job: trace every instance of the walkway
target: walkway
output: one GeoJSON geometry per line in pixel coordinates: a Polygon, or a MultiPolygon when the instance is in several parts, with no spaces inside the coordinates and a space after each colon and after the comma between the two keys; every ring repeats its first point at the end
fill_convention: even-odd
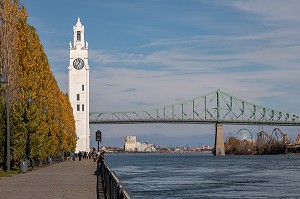
{"type": "Polygon", "coordinates": [[[97,197],[96,191],[97,177],[94,173],[97,164],[90,159],[79,161],[76,158],[76,162],[68,161],[56,164],[25,173],[19,174],[9,177],[0,178],[0,199],[31,199],[35,198],[52,199],[54,198],[59,199],[84,199],[82,198],[96,199],[97,197]]]}

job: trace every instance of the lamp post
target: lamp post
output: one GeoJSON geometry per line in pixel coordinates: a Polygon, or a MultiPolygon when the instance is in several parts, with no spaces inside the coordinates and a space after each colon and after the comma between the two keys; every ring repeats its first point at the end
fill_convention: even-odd
{"type": "Polygon", "coordinates": [[[97,130],[96,133],[96,140],[98,143],[98,153],[99,151],[99,142],[103,141],[102,140],[102,132],[99,130],[97,130]]]}
{"type": "MultiPolygon", "coordinates": [[[[6,168],[7,172],[10,172],[10,137],[9,130],[7,130],[7,124],[6,126],[6,168]]],[[[1,72],[0,79],[0,83],[3,84],[7,84],[8,82],[8,81],[5,75],[1,72]]],[[[7,92],[5,92],[5,110],[7,106],[7,98],[6,96],[7,92]]],[[[6,118],[6,123],[10,122],[9,121],[9,119],[7,119],[7,117],[6,118]]],[[[7,116],[7,110],[6,112],[6,116],[7,116]]]]}
{"type": "Polygon", "coordinates": [[[5,75],[3,74],[1,74],[0,77],[0,83],[3,84],[8,83],[8,81],[5,75]]]}
{"type": "MultiPolygon", "coordinates": [[[[10,172],[10,103],[9,96],[12,91],[18,88],[21,88],[26,90],[26,88],[22,86],[17,86],[10,89],[11,90],[6,90],[5,93],[5,99],[6,125],[6,171],[9,172],[10,172]]],[[[7,84],[8,82],[7,77],[2,73],[0,76],[0,84],[7,84]]],[[[30,96],[30,94],[29,94],[27,99],[27,103],[32,103],[33,101],[33,100],[30,96]]]]}
{"type": "MultiPolygon", "coordinates": [[[[26,152],[25,150],[26,157],[29,161],[30,163],[30,132],[27,128],[27,139],[26,152]]],[[[34,101],[30,96],[29,94],[28,97],[26,101],[27,103],[29,109],[29,104],[34,102],[34,101]]],[[[29,122],[27,118],[26,111],[25,113],[26,121],[24,122],[28,123],[29,122]]]]}

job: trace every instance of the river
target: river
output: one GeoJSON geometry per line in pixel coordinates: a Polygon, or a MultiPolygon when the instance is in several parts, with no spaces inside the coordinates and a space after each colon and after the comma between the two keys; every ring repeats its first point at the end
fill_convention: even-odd
{"type": "Polygon", "coordinates": [[[276,155],[270,156],[266,155],[260,156],[229,156],[215,157],[210,154],[188,153],[180,153],[176,154],[108,154],[106,160],[107,164],[114,170],[123,183],[133,194],[136,199],[185,199],[208,198],[300,198],[300,155],[276,155]]]}

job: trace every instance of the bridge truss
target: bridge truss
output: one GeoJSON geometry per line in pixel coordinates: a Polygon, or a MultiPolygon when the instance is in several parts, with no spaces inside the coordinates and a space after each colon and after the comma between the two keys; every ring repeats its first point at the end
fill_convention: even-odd
{"type": "Polygon", "coordinates": [[[90,113],[90,123],[94,124],[97,123],[107,124],[126,123],[213,123],[232,124],[255,125],[271,125],[294,126],[300,126],[300,119],[299,115],[263,107],[240,99],[225,92],[220,90],[217,90],[207,94],[193,99],[182,102],[153,109],[145,110],[122,112],[94,112],[90,113]]]}

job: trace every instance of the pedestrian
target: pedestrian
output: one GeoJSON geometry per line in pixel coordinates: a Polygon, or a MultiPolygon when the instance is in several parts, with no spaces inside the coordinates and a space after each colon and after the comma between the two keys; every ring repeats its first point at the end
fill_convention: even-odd
{"type": "Polygon", "coordinates": [[[75,161],[75,156],[74,152],[71,152],[70,154],[72,162],[73,161],[75,161]]]}
{"type": "Polygon", "coordinates": [[[97,167],[95,173],[95,175],[97,175],[101,174],[103,168],[105,157],[105,151],[101,152],[98,158],[97,163],[97,167]]]}
{"type": "Polygon", "coordinates": [[[92,154],[94,162],[96,162],[97,156],[97,155],[96,151],[93,151],[92,154]]]}
{"type": "Polygon", "coordinates": [[[78,154],[79,160],[80,162],[82,157],[82,152],[80,150],[78,154]]]}

